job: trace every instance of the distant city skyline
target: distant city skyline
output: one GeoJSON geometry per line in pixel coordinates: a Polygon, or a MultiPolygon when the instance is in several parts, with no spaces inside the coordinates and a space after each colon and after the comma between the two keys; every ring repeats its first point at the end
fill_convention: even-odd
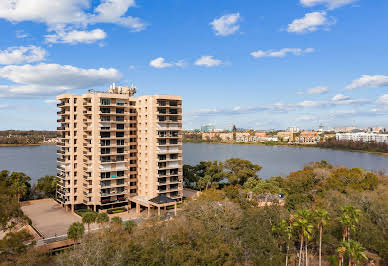
{"type": "Polygon", "coordinates": [[[231,127],[234,123],[240,128],[269,129],[283,129],[288,127],[313,128],[322,124],[328,127],[335,127],[355,125],[359,127],[388,126],[388,52],[387,19],[388,1],[374,0],[297,0],[279,1],[267,0],[225,1],[190,0],[186,1],[106,0],[67,0],[54,5],[52,0],[17,0],[0,2],[0,121],[0,130],[11,129],[56,130],[56,95],[63,93],[83,94],[89,89],[106,90],[112,82],[123,85],[133,84],[140,89],[137,96],[159,94],[181,95],[184,103],[183,128],[194,129],[210,123],[220,128],[231,127]]]}

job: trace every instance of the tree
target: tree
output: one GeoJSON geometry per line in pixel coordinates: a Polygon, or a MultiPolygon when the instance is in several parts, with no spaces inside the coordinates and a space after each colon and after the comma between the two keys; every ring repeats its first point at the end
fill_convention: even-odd
{"type": "Polygon", "coordinates": [[[69,239],[76,241],[80,240],[83,236],[85,231],[84,226],[82,223],[78,222],[73,222],[75,223],[71,224],[68,230],[67,235],[69,239]]]}
{"type": "Polygon", "coordinates": [[[278,224],[273,226],[272,229],[273,232],[280,238],[281,244],[282,246],[285,242],[286,244],[286,266],[288,265],[289,246],[289,242],[292,236],[292,224],[283,219],[278,224]]]}
{"type": "Polygon", "coordinates": [[[314,217],[317,225],[317,229],[319,230],[320,237],[319,235],[319,266],[323,265],[322,264],[322,255],[321,257],[322,251],[322,236],[323,228],[327,223],[329,219],[329,215],[327,211],[322,209],[318,209],[314,211],[314,217]]]}
{"type": "Polygon", "coordinates": [[[30,177],[21,172],[13,172],[10,176],[7,181],[9,187],[10,186],[11,187],[11,191],[16,195],[18,202],[21,198],[27,194],[31,186],[29,182],[31,179],[30,177]]]}
{"type": "Polygon", "coordinates": [[[339,222],[343,225],[344,229],[343,236],[343,241],[348,240],[350,240],[350,232],[356,230],[356,226],[359,222],[359,218],[362,214],[361,210],[349,205],[347,205],[341,208],[342,214],[343,215],[339,218],[339,222]]]}
{"type": "Polygon", "coordinates": [[[341,257],[343,260],[343,254],[347,255],[349,260],[349,266],[353,265],[357,265],[357,263],[365,261],[369,258],[365,255],[365,248],[357,241],[353,240],[349,240],[347,241],[343,241],[340,243],[340,247],[336,250],[342,253],[341,257]]]}
{"type": "Polygon", "coordinates": [[[113,224],[120,225],[123,223],[122,218],[118,216],[116,216],[112,218],[111,221],[113,224]]]}
{"type": "Polygon", "coordinates": [[[55,176],[46,176],[38,179],[36,187],[36,190],[43,193],[46,197],[54,197],[56,192],[56,187],[59,180],[59,178],[55,176]]]}
{"type": "Polygon", "coordinates": [[[22,230],[18,232],[10,232],[5,235],[3,239],[0,240],[0,258],[4,257],[2,260],[3,262],[5,258],[9,259],[11,255],[12,256],[17,256],[24,252],[27,248],[25,244],[25,242],[32,239],[32,237],[26,230],[22,230]]]}
{"type": "Polygon", "coordinates": [[[107,213],[103,212],[102,212],[98,214],[96,218],[96,222],[100,225],[104,225],[108,223],[109,223],[109,217],[107,213]]]}
{"type": "Polygon", "coordinates": [[[303,244],[305,241],[306,255],[306,266],[308,262],[307,243],[310,238],[311,240],[313,230],[313,226],[310,222],[311,218],[311,212],[312,211],[303,209],[304,210],[299,210],[294,214],[292,218],[293,222],[292,224],[295,229],[296,229],[299,235],[300,242],[299,261],[298,265],[300,266],[301,264],[302,252],[303,244]]]}
{"type": "Polygon", "coordinates": [[[136,223],[134,221],[130,220],[126,221],[123,224],[123,226],[126,232],[128,232],[128,234],[131,234],[136,226],[136,223]]]}
{"type": "Polygon", "coordinates": [[[243,185],[248,179],[252,177],[254,178],[258,178],[257,172],[261,170],[262,168],[261,166],[254,164],[248,160],[245,160],[237,158],[233,158],[226,160],[224,166],[227,171],[228,171],[228,175],[227,175],[229,183],[233,184],[234,185],[238,184],[243,185]]]}
{"type": "Polygon", "coordinates": [[[87,224],[88,228],[88,234],[90,231],[90,224],[94,223],[95,222],[97,217],[97,213],[95,212],[87,212],[82,215],[82,222],[87,224]]]}

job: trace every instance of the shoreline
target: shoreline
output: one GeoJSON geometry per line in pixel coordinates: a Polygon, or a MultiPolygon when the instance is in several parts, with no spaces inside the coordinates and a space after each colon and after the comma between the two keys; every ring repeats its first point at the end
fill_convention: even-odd
{"type": "Polygon", "coordinates": [[[215,144],[236,145],[248,145],[269,146],[282,146],[298,148],[315,148],[333,150],[338,150],[352,152],[366,153],[384,156],[388,157],[388,153],[381,152],[377,152],[361,150],[356,150],[341,148],[334,148],[320,147],[315,145],[315,144],[304,145],[296,144],[298,145],[292,144],[294,145],[284,143],[278,144],[274,143],[270,143],[266,144],[267,143],[253,142],[241,142],[237,143],[229,142],[202,142],[190,141],[182,142],[184,143],[194,143],[198,144],[202,143],[207,144],[215,144]]]}
{"type": "Polygon", "coordinates": [[[55,143],[38,143],[36,144],[0,144],[0,147],[15,147],[30,146],[34,146],[49,145],[58,145],[55,143]]]}

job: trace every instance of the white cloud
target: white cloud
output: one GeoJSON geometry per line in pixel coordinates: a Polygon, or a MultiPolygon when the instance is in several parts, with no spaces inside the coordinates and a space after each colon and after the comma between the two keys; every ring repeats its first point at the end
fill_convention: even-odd
{"type": "Polygon", "coordinates": [[[356,2],[357,0],[300,0],[300,2],[303,6],[307,7],[311,7],[319,5],[324,5],[328,7],[328,9],[332,10],[342,6],[356,2]]]}
{"type": "Polygon", "coordinates": [[[56,31],[56,33],[51,35],[46,35],[46,42],[51,43],[68,43],[72,44],[81,43],[92,43],[106,38],[106,34],[103,30],[99,29],[95,29],[91,31],[78,30],[74,30],[66,32],[67,31],[56,31]]]}
{"type": "Polygon", "coordinates": [[[58,101],[55,99],[46,99],[48,100],[44,100],[44,103],[49,104],[56,104],[58,101]]]}
{"type": "Polygon", "coordinates": [[[15,84],[8,85],[0,85],[0,97],[22,97],[30,95],[42,96],[47,95],[54,95],[68,90],[89,88],[104,85],[114,81],[119,81],[122,76],[120,72],[114,68],[84,69],[68,65],[48,64],[41,63],[37,65],[29,65],[29,64],[20,66],[12,65],[0,68],[0,78],[6,79],[15,84]]]}
{"type": "Polygon", "coordinates": [[[231,13],[233,14],[228,14],[216,19],[215,19],[210,23],[217,36],[225,36],[230,35],[238,31],[240,27],[238,23],[240,22],[240,14],[238,13],[231,13]]]}
{"type": "Polygon", "coordinates": [[[165,58],[161,57],[159,57],[150,61],[149,65],[155,68],[156,68],[160,69],[174,66],[180,67],[184,67],[185,66],[185,62],[182,60],[175,62],[169,63],[165,61],[165,58]]]}
{"type": "Polygon", "coordinates": [[[0,109],[4,109],[9,107],[9,105],[7,104],[0,104],[0,109]]]}
{"type": "Polygon", "coordinates": [[[26,33],[22,30],[17,30],[16,32],[16,36],[18,39],[22,39],[28,37],[29,35],[30,34],[26,33]]]}
{"type": "Polygon", "coordinates": [[[298,92],[296,93],[302,95],[305,94],[316,94],[320,95],[328,92],[328,87],[324,86],[318,86],[316,87],[307,89],[307,90],[298,92]]]}
{"type": "Polygon", "coordinates": [[[333,95],[332,101],[341,101],[350,99],[350,97],[348,96],[346,96],[342,94],[338,94],[334,96],[333,95]]]}
{"type": "Polygon", "coordinates": [[[388,105],[388,94],[387,94],[380,96],[377,101],[376,103],[379,104],[384,105],[388,105]]]}
{"type": "Polygon", "coordinates": [[[263,50],[259,50],[251,53],[251,57],[252,56],[256,58],[271,57],[284,57],[288,54],[292,54],[298,56],[300,56],[304,54],[305,53],[310,53],[314,52],[314,49],[312,48],[303,49],[299,48],[283,48],[283,49],[276,51],[272,50],[268,50],[264,51],[263,50]]]}
{"type": "Polygon", "coordinates": [[[44,60],[46,55],[46,51],[43,48],[34,46],[30,45],[32,46],[29,46],[11,47],[6,50],[0,50],[0,64],[5,65],[12,64],[16,64],[29,63],[36,62],[44,60]]]}
{"type": "Polygon", "coordinates": [[[317,101],[303,101],[296,104],[297,107],[312,108],[324,106],[328,104],[327,102],[317,101]]]}
{"type": "Polygon", "coordinates": [[[199,66],[210,67],[218,66],[223,63],[222,62],[222,61],[218,59],[214,59],[214,57],[212,56],[201,56],[200,58],[195,61],[195,65],[199,66]]]}
{"type": "Polygon", "coordinates": [[[89,25],[99,23],[109,23],[124,26],[136,32],[143,30],[146,26],[144,22],[140,19],[135,17],[125,15],[129,8],[135,6],[135,0],[101,0],[99,5],[93,10],[90,10],[91,6],[91,0],[14,0],[10,1],[4,0],[0,0],[0,17],[14,23],[25,21],[29,21],[41,23],[45,23],[48,27],[50,31],[70,31],[80,27],[84,28],[89,25]]]}
{"type": "Polygon", "coordinates": [[[288,26],[287,32],[304,33],[316,31],[321,28],[327,26],[325,27],[335,24],[335,20],[331,18],[328,18],[326,13],[327,12],[324,11],[320,12],[315,12],[307,13],[304,17],[299,19],[295,19],[292,23],[288,25],[288,26]]]}
{"type": "Polygon", "coordinates": [[[347,85],[345,89],[350,90],[361,88],[377,88],[381,87],[388,86],[388,76],[380,75],[373,75],[375,76],[369,75],[364,75],[359,78],[360,79],[353,80],[351,84],[347,85]]]}

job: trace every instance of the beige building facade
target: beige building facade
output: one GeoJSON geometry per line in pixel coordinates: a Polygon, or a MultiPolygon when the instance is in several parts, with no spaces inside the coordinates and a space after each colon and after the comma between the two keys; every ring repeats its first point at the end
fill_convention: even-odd
{"type": "Polygon", "coordinates": [[[156,206],[159,201],[173,203],[182,199],[182,101],[180,96],[162,95],[133,97],[136,88],[111,85],[109,92],[99,92],[91,90],[82,96],[78,96],[71,94],[63,94],[58,96],[59,104],[58,121],[60,125],[57,129],[60,133],[60,141],[58,145],[58,181],[57,198],[65,208],[74,210],[75,207],[84,206],[97,210],[126,205],[137,200],[144,202],[152,202],[156,206]]]}

